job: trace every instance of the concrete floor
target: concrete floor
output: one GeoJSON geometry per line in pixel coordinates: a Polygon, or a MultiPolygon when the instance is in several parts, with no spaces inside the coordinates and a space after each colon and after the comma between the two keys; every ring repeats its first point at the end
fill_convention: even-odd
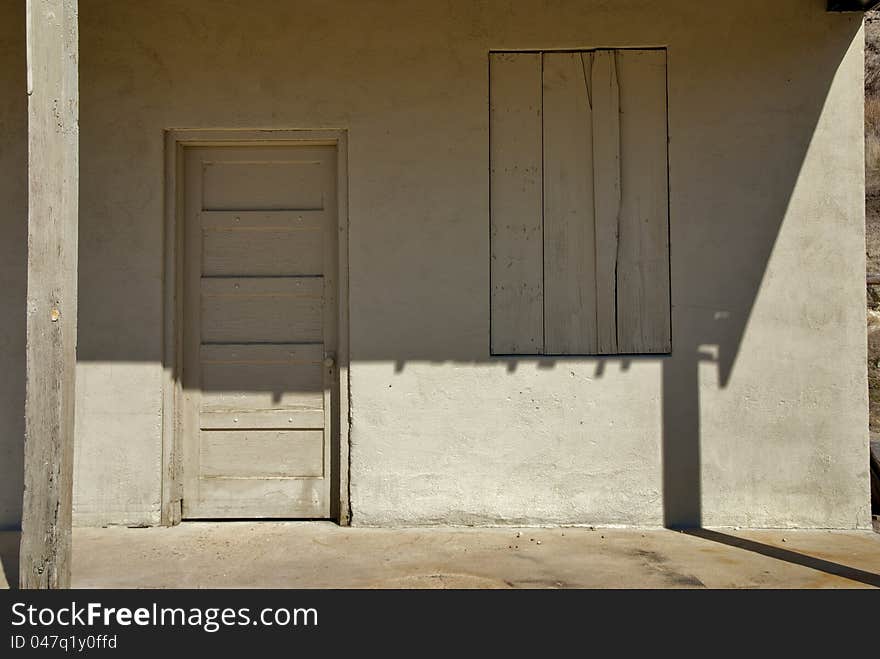
{"type": "MultiPolygon", "coordinates": [[[[73,586],[84,588],[308,587],[313,588],[838,588],[880,587],[880,535],[870,532],[805,531],[699,531],[680,533],[666,530],[576,529],[380,529],[346,528],[323,522],[225,522],[217,523],[186,523],[174,528],[126,529],[122,528],[74,530],[73,586]]],[[[18,533],[0,533],[1,586],[16,572],[18,533]]]]}

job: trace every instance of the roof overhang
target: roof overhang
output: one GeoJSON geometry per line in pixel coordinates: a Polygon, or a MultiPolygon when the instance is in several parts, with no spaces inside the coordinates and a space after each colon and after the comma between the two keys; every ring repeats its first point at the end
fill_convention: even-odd
{"type": "Polygon", "coordinates": [[[828,0],[827,11],[842,12],[868,11],[880,5],[880,0],[828,0]]]}

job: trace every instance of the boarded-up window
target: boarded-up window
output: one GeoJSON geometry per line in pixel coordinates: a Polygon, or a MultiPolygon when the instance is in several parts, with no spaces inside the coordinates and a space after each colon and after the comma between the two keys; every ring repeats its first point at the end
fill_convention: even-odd
{"type": "Polygon", "coordinates": [[[662,354],[671,352],[667,138],[666,53],[664,49],[490,54],[491,259],[491,350],[494,355],[577,355],[662,354]]]}

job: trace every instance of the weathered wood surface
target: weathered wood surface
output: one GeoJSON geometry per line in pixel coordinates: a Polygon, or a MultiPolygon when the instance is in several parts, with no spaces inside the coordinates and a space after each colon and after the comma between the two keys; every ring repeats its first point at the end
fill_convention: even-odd
{"type": "Polygon", "coordinates": [[[543,65],[543,106],[544,128],[543,137],[544,297],[545,353],[550,354],[594,354],[597,349],[596,304],[595,227],[593,184],[593,131],[589,84],[591,53],[545,53],[543,65]]]}
{"type": "Polygon", "coordinates": [[[301,478],[256,479],[252,478],[204,478],[199,482],[202,499],[196,512],[190,511],[189,516],[199,518],[288,518],[292,515],[299,519],[327,518],[326,495],[329,479],[301,478]],[[259,507],[255,509],[255,502],[259,502],[259,507]]]}
{"type": "Polygon", "coordinates": [[[662,49],[542,53],[495,53],[491,61],[491,198],[492,354],[565,355],[665,354],[671,351],[667,138],[666,53],[662,49]],[[539,92],[533,84],[536,74],[542,81],[539,92]]]}
{"type": "Polygon", "coordinates": [[[323,228],[327,221],[323,211],[233,212],[203,212],[201,219],[203,234],[202,273],[206,276],[270,276],[320,275],[324,272],[323,228]]]}
{"type": "Polygon", "coordinates": [[[206,343],[294,343],[322,341],[324,283],[322,277],[223,277],[219,278],[204,278],[201,282],[201,339],[206,343]]]}
{"type": "Polygon", "coordinates": [[[324,434],[322,429],[291,432],[283,430],[254,430],[241,431],[216,431],[203,433],[201,445],[201,469],[203,478],[285,478],[304,477],[319,478],[324,476],[324,434]]]}
{"type": "Polygon", "coordinates": [[[617,303],[616,283],[621,197],[620,108],[616,51],[598,51],[593,54],[592,82],[594,150],[593,155],[593,173],[595,201],[596,245],[595,261],[596,281],[597,354],[614,354],[618,352],[616,307],[617,303]]]}
{"type": "Polygon", "coordinates": [[[254,148],[248,152],[255,157],[250,160],[240,159],[228,160],[221,154],[214,160],[203,161],[204,188],[203,207],[205,211],[227,211],[234,210],[251,211],[320,210],[324,208],[323,187],[325,173],[319,153],[320,148],[305,148],[295,157],[266,155],[265,148],[254,148]]]}
{"type": "Polygon", "coordinates": [[[329,392],[335,384],[335,366],[327,358],[337,350],[336,152],[332,146],[268,146],[188,147],[184,157],[185,261],[182,418],[183,472],[183,518],[228,517],[328,517],[331,512],[333,405],[329,392]]]}
{"type": "Polygon", "coordinates": [[[219,411],[211,409],[203,410],[199,413],[198,426],[203,430],[215,430],[243,428],[252,429],[273,429],[289,428],[293,430],[325,428],[325,422],[323,400],[318,407],[289,407],[281,410],[252,408],[225,410],[219,411]]]}
{"type": "Polygon", "coordinates": [[[65,588],[70,586],[71,537],[77,302],[78,163],[78,41],[77,0],[27,0],[28,158],[28,263],[24,484],[19,580],[22,588],[65,588]]]}
{"type": "Polygon", "coordinates": [[[620,94],[621,198],[617,252],[617,349],[621,354],[666,353],[671,351],[669,260],[666,83],[666,52],[661,50],[622,50],[617,55],[620,94]]]}
{"type": "Polygon", "coordinates": [[[223,345],[201,345],[201,412],[224,410],[283,410],[294,407],[323,408],[323,348],[321,344],[290,345],[262,344],[255,345],[225,344],[223,345]]]}
{"type": "Polygon", "coordinates": [[[544,350],[543,305],[543,247],[541,71],[541,55],[533,53],[496,53],[490,57],[490,107],[491,303],[491,354],[541,354],[544,350]]]}

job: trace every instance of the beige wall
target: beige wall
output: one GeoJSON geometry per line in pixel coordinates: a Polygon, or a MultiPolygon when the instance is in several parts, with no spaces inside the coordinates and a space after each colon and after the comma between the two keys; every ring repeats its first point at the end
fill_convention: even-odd
{"type": "MultiPolygon", "coordinates": [[[[699,520],[708,525],[862,527],[869,525],[867,458],[860,15],[825,14],[823,0],[717,3],[584,0],[404,2],[378,1],[158,1],[147,3],[81,0],[81,193],[80,304],[75,513],[78,524],[158,523],[161,457],[163,129],[174,127],[348,128],[350,132],[351,498],[354,524],[501,523],[658,524],[699,520]],[[488,167],[487,50],[615,47],[668,45],[673,349],[672,358],[500,360],[489,358],[488,167]]],[[[0,7],[0,194],[4,211],[0,263],[8,304],[0,333],[2,452],[2,522],[15,523],[20,493],[25,229],[23,51],[20,3],[6,1],[0,7]]]]}
{"type": "Polygon", "coordinates": [[[0,444],[0,528],[17,525],[21,515],[23,480],[24,389],[25,383],[25,322],[27,210],[27,109],[24,37],[24,3],[5,0],[0,6],[0,210],[0,229],[3,237],[0,241],[0,284],[3,290],[3,306],[0,315],[0,444]]]}

